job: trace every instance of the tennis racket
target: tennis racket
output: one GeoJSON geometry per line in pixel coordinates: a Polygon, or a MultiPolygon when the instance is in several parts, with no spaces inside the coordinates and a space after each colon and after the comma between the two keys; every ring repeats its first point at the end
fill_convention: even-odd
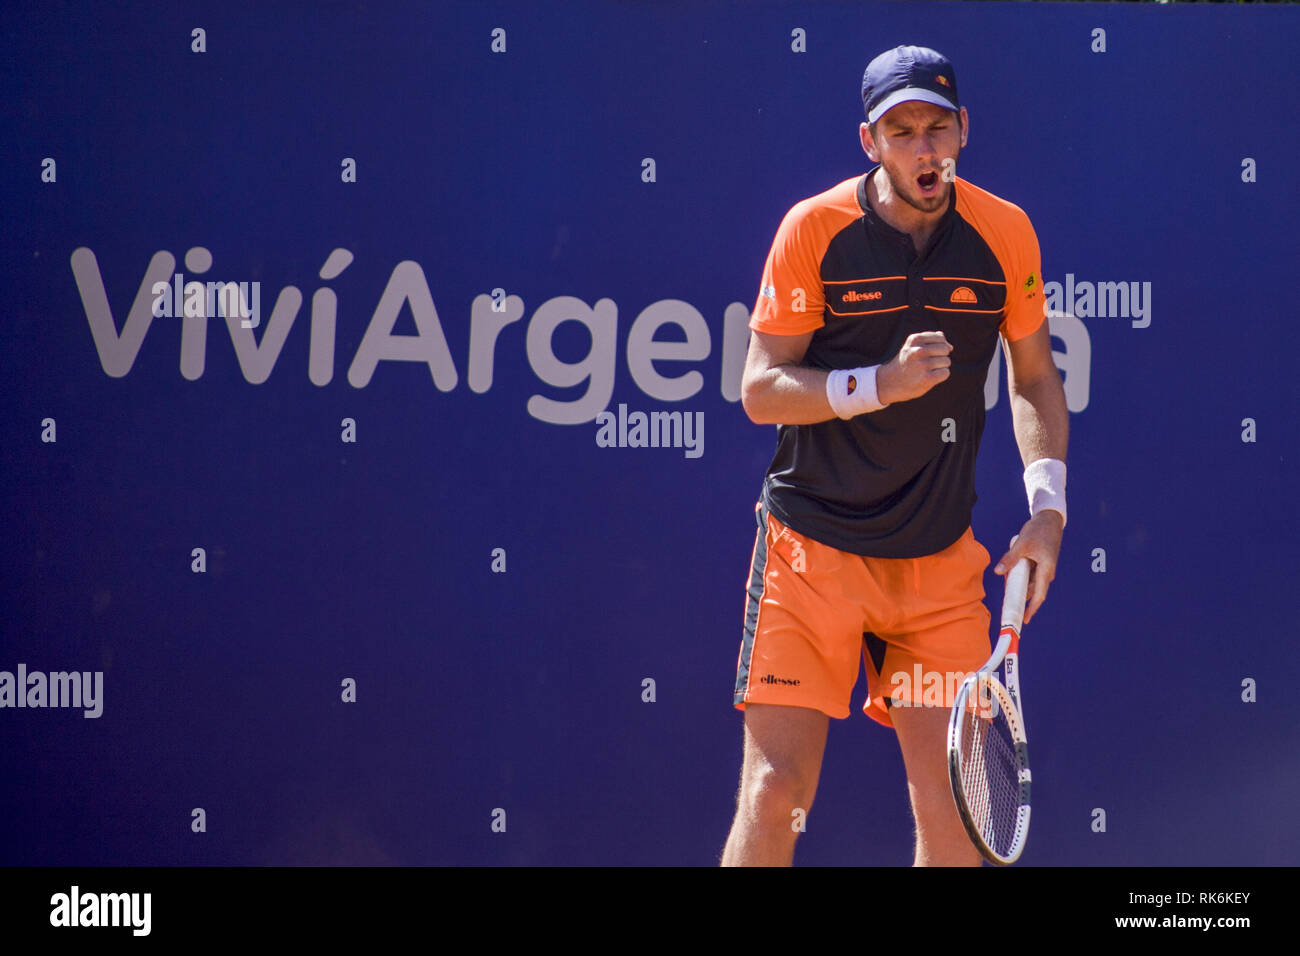
{"type": "Polygon", "coordinates": [[[948,759],[951,788],[960,815],[971,840],[988,861],[1002,866],[1016,862],[1025,846],[1030,816],[1030,773],[1018,675],[1018,646],[1027,596],[1030,562],[1023,557],[1007,575],[999,637],[992,656],[979,671],[963,680],[951,712],[948,731],[948,759]]]}

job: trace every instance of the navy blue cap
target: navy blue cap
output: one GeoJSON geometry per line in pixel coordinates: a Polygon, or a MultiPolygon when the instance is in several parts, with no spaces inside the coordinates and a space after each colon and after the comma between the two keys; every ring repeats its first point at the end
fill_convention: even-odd
{"type": "Polygon", "coordinates": [[[948,59],[933,49],[915,46],[900,46],[881,54],[871,61],[864,72],[862,88],[862,97],[868,123],[874,123],[892,107],[902,102],[918,100],[956,111],[959,107],[954,69],[948,59]]]}

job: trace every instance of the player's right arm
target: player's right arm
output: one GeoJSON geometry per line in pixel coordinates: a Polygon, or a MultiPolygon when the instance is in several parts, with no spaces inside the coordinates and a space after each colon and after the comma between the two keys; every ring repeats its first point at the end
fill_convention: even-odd
{"type": "Polygon", "coordinates": [[[825,394],[828,372],[800,366],[814,332],[795,335],[782,335],[752,331],[741,386],[741,402],[746,413],[755,424],[813,424],[836,417],[825,394]]]}
{"type": "MultiPolygon", "coordinates": [[[[757,424],[816,424],[836,417],[827,397],[827,372],[800,365],[814,333],[783,335],[753,330],[751,335],[741,386],[741,403],[748,416],[757,424]]],[[[879,368],[876,379],[877,396],[886,405],[919,397],[950,376],[951,346],[941,331],[930,331],[909,335],[899,353],[879,368]]]]}

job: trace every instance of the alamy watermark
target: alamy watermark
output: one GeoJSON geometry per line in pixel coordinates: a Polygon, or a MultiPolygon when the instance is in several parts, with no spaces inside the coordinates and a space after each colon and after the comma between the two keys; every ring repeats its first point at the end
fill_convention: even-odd
{"type": "MultiPolygon", "coordinates": [[[[920,663],[915,663],[911,671],[896,671],[890,676],[889,707],[949,707],[954,704],[958,692],[963,683],[977,672],[947,671],[924,671],[920,663]]],[[[967,708],[984,719],[993,719],[998,713],[998,699],[988,692],[988,683],[981,681],[967,702],[967,708]]]]}
{"type": "Polygon", "coordinates": [[[151,931],[151,892],[105,893],[82,892],[78,885],[71,885],[69,892],[53,894],[50,899],[51,910],[49,920],[51,926],[68,928],[85,927],[113,927],[130,928],[134,936],[148,936],[151,931]]]}
{"type": "Polygon", "coordinates": [[[1067,273],[1064,282],[1047,281],[1043,287],[1045,312],[1067,312],[1078,318],[1131,318],[1133,328],[1147,328],[1151,322],[1151,307],[1152,285],[1151,281],[1076,281],[1073,273],[1067,273]]]}
{"type": "Polygon", "coordinates": [[[184,274],[179,272],[174,275],[171,283],[160,281],[153,283],[151,290],[153,296],[152,313],[155,318],[170,317],[203,318],[242,318],[242,328],[257,328],[260,324],[260,282],[184,281],[184,274]]]}
{"type": "Polygon", "coordinates": [[[691,412],[633,411],[629,413],[626,404],[619,403],[617,415],[607,410],[597,414],[595,422],[598,426],[595,443],[600,447],[636,448],[640,447],[661,448],[682,448],[687,459],[699,459],[704,453],[704,415],[702,411],[691,412]]]}
{"type": "Polygon", "coordinates": [[[99,718],[103,709],[103,672],[54,672],[28,671],[25,663],[18,663],[16,672],[0,671],[0,708],[82,708],[84,718],[99,718]]]}

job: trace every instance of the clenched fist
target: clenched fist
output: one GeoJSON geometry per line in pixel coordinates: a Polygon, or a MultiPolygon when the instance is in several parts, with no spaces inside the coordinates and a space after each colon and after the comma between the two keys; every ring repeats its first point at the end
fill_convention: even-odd
{"type": "Polygon", "coordinates": [[[918,398],[950,376],[952,346],[940,330],[909,334],[897,356],[878,368],[876,383],[879,401],[888,404],[918,398]]]}

